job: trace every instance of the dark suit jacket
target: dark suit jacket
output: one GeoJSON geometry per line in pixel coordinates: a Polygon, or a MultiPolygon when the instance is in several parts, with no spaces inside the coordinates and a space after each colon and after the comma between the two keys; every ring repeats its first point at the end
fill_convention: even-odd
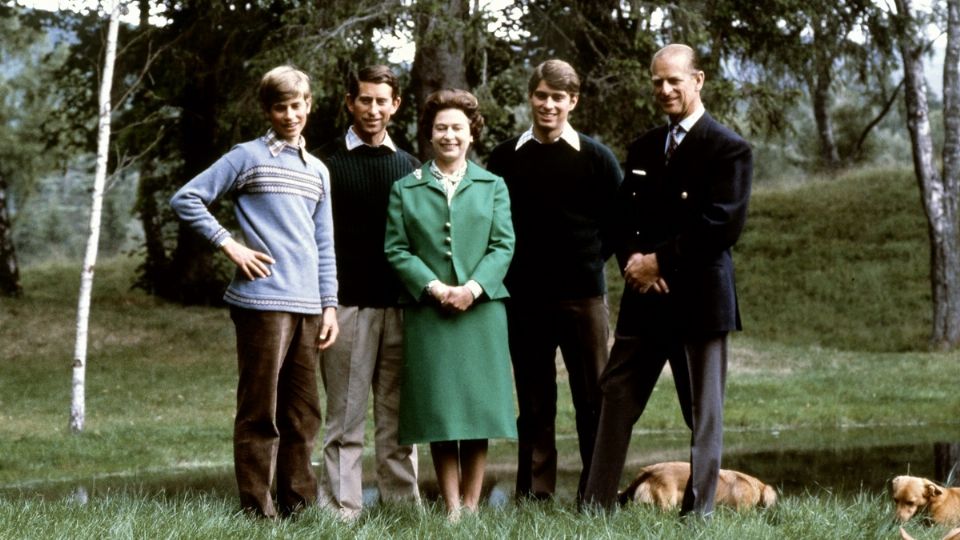
{"type": "Polygon", "coordinates": [[[648,131],[629,146],[618,204],[618,232],[617,256],[622,269],[633,252],[656,253],[660,270],[671,291],[665,295],[652,292],[641,295],[628,287],[623,296],[617,327],[617,335],[630,336],[668,332],[699,334],[740,330],[741,324],[737,299],[731,248],[736,242],[745,224],[752,174],[752,154],[749,145],[739,136],[705,113],[685,136],[668,165],[663,164],[667,127],[663,126],[648,131]]]}

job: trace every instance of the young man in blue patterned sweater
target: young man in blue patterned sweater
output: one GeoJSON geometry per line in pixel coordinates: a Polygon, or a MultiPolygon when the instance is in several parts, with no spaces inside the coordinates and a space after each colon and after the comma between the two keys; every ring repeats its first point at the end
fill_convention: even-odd
{"type": "Polygon", "coordinates": [[[318,484],[310,460],[321,421],[316,373],[318,350],[332,346],[338,334],[336,307],[338,302],[332,219],[329,192],[329,173],[322,162],[307,152],[302,134],[312,102],[308,76],[287,65],[270,70],[260,81],[259,102],[272,127],[264,136],[238,145],[181,188],[170,201],[179,218],[225,253],[238,269],[224,296],[236,329],[239,376],[234,434],[234,459],[241,506],[252,515],[268,517],[288,515],[315,502],[318,484]],[[233,198],[243,243],[238,243],[207,209],[215,200],[228,195],[233,198]],[[277,504],[271,498],[271,483],[276,473],[277,504]]]}

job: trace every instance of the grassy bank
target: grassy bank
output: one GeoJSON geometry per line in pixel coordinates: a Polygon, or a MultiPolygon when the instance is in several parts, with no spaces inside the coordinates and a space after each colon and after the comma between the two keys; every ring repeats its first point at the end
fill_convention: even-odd
{"type": "MultiPolygon", "coordinates": [[[[611,516],[582,517],[571,508],[569,487],[557,505],[492,508],[450,530],[435,513],[420,513],[408,507],[377,507],[350,529],[315,511],[292,523],[251,522],[233,515],[235,501],[230,477],[232,419],[236,373],[232,326],[225,310],[174,306],[129,289],[137,260],[120,258],[104,261],[97,269],[90,333],[86,431],[70,436],[67,427],[79,264],[49,264],[23,269],[25,296],[18,300],[0,299],[0,538],[41,537],[383,537],[457,537],[826,538],[893,538],[888,497],[877,487],[855,496],[838,496],[814,487],[789,491],[778,509],[761,513],[725,514],[699,531],[669,515],[638,508],[611,516]],[[49,486],[97,485],[108,485],[82,506],[49,486]],[[142,478],[173,477],[185,489],[164,495],[163,488],[137,491],[142,478]]],[[[960,355],[924,352],[930,312],[925,225],[908,172],[874,171],[800,186],[758,189],[752,202],[750,223],[736,254],[746,331],[733,337],[725,423],[729,432],[726,458],[735,463],[740,453],[779,449],[828,447],[840,453],[867,443],[873,430],[909,431],[907,438],[960,440],[960,393],[955,391],[960,355]],[[823,435],[839,428],[861,433],[855,437],[825,440],[823,435]]],[[[669,377],[664,376],[637,428],[630,465],[683,455],[686,436],[669,377]],[[673,435],[679,444],[668,451],[643,434],[673,435]]],[[[572,410],[567,390],[562,383],[558,432],[562,440],[561,466],[569,477],[577,474],[572,410]]],[[[491,446],[490,475],[510,486],[514,444],[499,442],[491,446]]],[[[910,527],[916,538],[938,538],[939,530],[910,527]]],[[[904,474],[907,465],[896,461],[882,475],[904,474]]],[[[426,452],[420,470],[428,483],[432,470],[426,452]]],[[[618,282],[613,280],[611,299],[615,307],[618,282]]],[[[788,464],[803,475],[803,463],[788,464]]]]}
{"type": "Polygon", "coordinates": [[[759,188],[752,199],[747,227],[735,252],[745,328],[750,336],[789,345],[816,346],[857,351],[895,351],[925,350],[929,336],[932,314],[927,227],[913,171],[906,168],[855,171],[836,179],[817,179],[797,187],[759,188]]]}

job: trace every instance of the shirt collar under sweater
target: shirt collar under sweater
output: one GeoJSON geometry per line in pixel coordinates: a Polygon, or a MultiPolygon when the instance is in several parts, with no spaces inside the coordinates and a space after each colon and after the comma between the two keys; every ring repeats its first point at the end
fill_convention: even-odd
{"type": "MultiPolygon", "coordinates": [[[[570,122],[566,122],[561,133],[558,138],[553,141],[549,141],[546,143],[553,143],[559,140],[564,140],[576,151],[580,151],[580,143],[579,136],[569,123],[570,122]]],[[[524,145],[532,140],[542,144],[544,142],[539,140],[534,136],[533,125],[528,130],[521,134],[515,147],[515,150],[519,150],[524,145]]]]}
{"type": "MultiPolygon", "coordinates": [[[[351,151],[363,145],[369,146],[372,148],[378,148],[368,144],[359,137],[355,131],[352,124],[348,129],[345,138],[345,143],[347,151],[351,151]]],[[[380,146],[385,147],[395,152],[397,151],[397,147],[392,140],[388,132],[384,132],[384,138],[380,146]]]]}
{"type": "Polygon", "coordinates": [[[279,138],[274,130],[271,127],[262,138],[267,146],[270,153],[273,157],[278,157],[284,148],[288,146],[296,150],[302,160],[306,163],[306,145],[304,137],[300,134],[297,146],[279,138]]]}

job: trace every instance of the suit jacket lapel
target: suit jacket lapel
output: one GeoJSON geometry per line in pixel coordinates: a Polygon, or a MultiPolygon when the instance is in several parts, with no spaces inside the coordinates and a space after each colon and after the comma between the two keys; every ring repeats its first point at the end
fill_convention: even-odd
{"type": "Polygon", "coordinates": [[[682,141],[675,151],[670,162],[681,162],[685,157],[689,159],[688,155],[692,152],[696,154],[697,149],[702,143],[709,126],[714,121],[707,111],[702,116],[685,135],[682,141]]]}

